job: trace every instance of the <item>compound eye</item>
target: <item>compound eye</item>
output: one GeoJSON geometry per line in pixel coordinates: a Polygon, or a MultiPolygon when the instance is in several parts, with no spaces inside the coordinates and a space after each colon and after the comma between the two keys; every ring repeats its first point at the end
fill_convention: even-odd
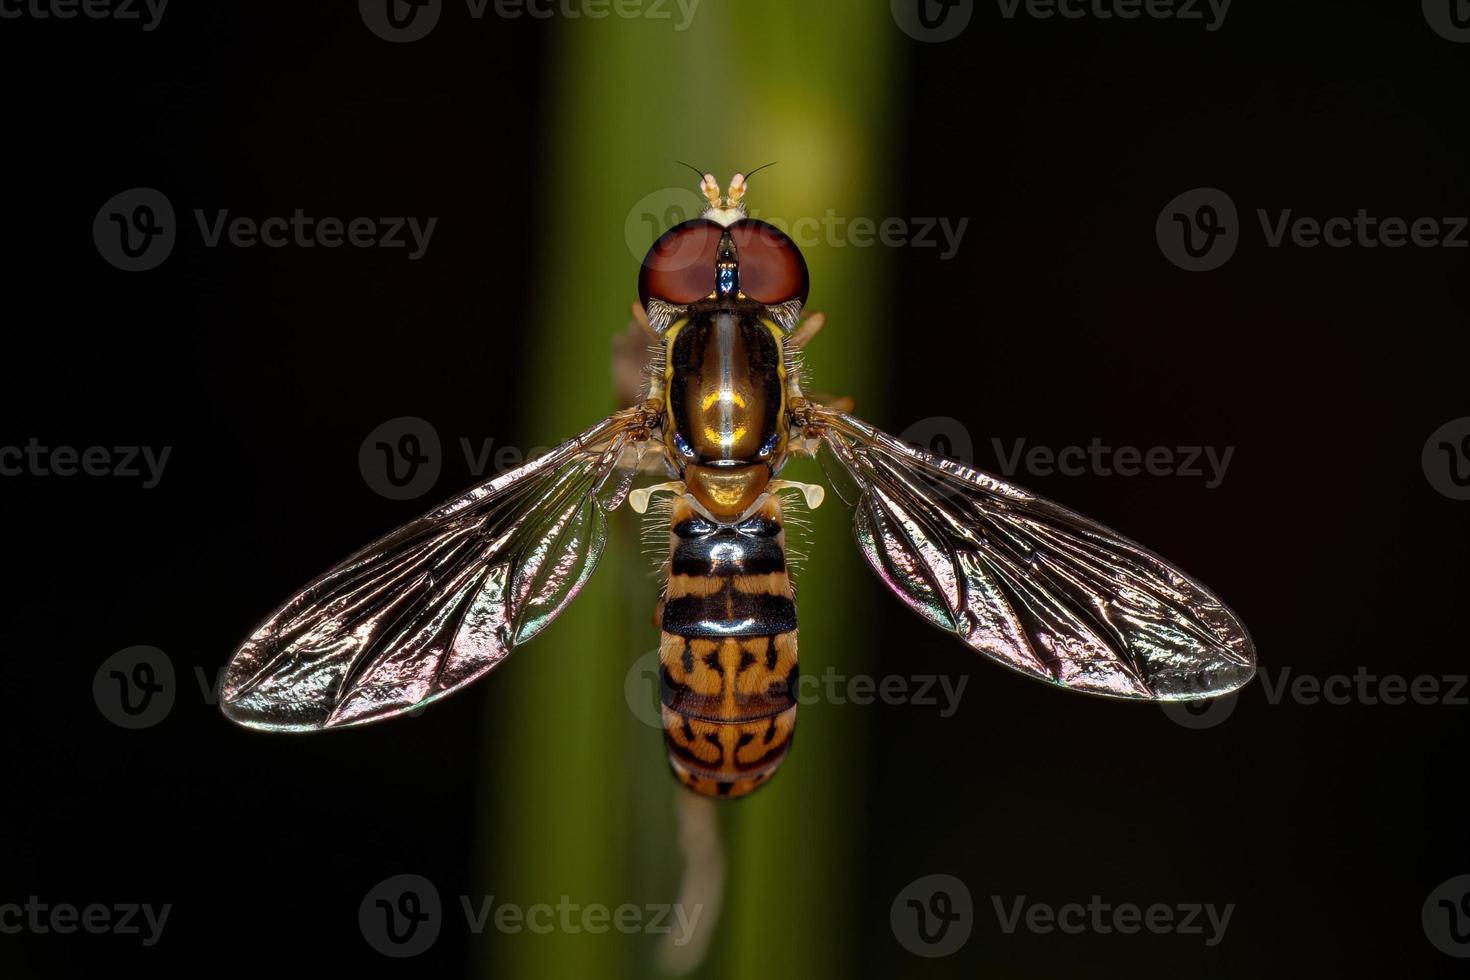
{"type": "Polygon", "coordinates": [[[701,218],[684,222],[669,229],[651,247],[644,259],[639,277],[640,300],[646,307],[650,298],[657,298],[676,305],[687,305],[707,297],[714,289],[718,249],[723,229],[715,222],[701,218]]]}
{"type": "Polygon", "coordinates": [[[774,305],[795,299],[805,301],[809,288],[809,276],[805,261],[798,247],[788,236],[773,226],[757,219],[743,219],[730,226],[729,231],[737,251],[741,292],[760,303],[774,305]]]}

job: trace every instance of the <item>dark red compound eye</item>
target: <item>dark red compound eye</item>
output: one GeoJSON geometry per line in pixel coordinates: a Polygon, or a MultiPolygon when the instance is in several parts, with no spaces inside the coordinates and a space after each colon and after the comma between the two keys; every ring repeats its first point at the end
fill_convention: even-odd
{"type": "Polygon", "coordinates": [[[719,223],[700,218],[684,222],[669,229],[652,246],[644,259],[639,277],[639,293],[641,301],[646,308],[651,296],[676,305],[687,305],[709,296],[715,287],[717,254],[723,230],[719,223]]]}
{"type": "Polygon", "coordinates": [[[773,305],[796,299],[805,301],[809,288],[809,275],[805,261],[797,245],[785,234],[773,226],[757,219],[742,219],[731,225],[729,231],[737,250],[740,290],[747,296],[763,304],[773,305]]]}

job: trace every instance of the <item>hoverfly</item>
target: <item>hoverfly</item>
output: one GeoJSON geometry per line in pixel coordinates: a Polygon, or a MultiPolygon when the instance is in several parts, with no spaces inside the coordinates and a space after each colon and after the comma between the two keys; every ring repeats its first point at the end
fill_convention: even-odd
{"type": "Polygon", "coordinates": [[[1254,675],[1254,645],[1237,617],[1207,589],[1157,556],[1097,523],[960,462],[909,445],[802,391],[799,352],[821,327],[821,315],[800,318],[810,283],[805,259],[790,237],[745,212],[746,176],[737,173],[724,193],[712,174],[702,174],[703,214],[670,228],[650,247],[641,267],[638,292],[653,350],[639,401],[519,468],[488,480],[357,552],[303,588],[260,624],[233,655],[222,684],[221,709],[242,726],[275,731],[316,731],[380,721],[419,708],[471,683],[545,629],[587,583],[607,540],[608,514],[626,501],[642,514],[654,493],[670,494],[667,559],[659,605],[662,716],[669,763],[680,782],[701,795],[740,797],[769,780],[789,751],[796,718],[797,615],[787,567],[781,494],[797,491],[811,508],[822,503],[822,488],[777,479],[790,456],[817,455],[832,486],[853,509],[856,543],[885,586],[924,619],[1006,667],[1071,690],[1124,699],[1185,700],[1224,695],[1254,675]],[[670,481],[634,489],[636,476],[661,470],[670,481]]]}

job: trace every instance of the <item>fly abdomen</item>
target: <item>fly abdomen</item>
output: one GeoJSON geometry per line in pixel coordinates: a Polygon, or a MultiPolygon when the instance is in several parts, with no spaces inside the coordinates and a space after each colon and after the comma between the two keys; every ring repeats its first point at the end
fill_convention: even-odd
{"type": "Polygon", "coordinates": [[[681,499],[674,506],[669,581],[662,614],[661,695],[666,743],[673,772],[686,786],[708,796],[743,796],[769,779],[789,751],[796,715],[797,651],[796,614],[786,567],[780,502],[773,494],[755,515],[735,526],[720,526],[699,516],[681,499]]]}

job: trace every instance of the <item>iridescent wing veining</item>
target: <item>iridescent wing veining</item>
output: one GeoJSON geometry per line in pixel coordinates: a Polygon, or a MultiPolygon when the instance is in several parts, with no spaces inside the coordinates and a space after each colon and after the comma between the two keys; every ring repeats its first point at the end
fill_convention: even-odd
{"type": "Polygon", "coordinates": [[[513,649],[533,638],[574,598],[592,572],[607,540],[607,512],[622,502],[637,470],[632,437],[643,424],[639,409],[618,413],[525,465],[483,483],[360,550],[302,589],[254,631],[231,658],[221,687],[221,706],[230,719],[249,727],[276,730],[315,730],[361,724],[399,715],[460,689],[496,667],[513,649]]]}
{"type": "Polygon", "coordinates": [[[839,493],[855,507],[854,532],[864,556],[888,588],[926,620],[956,635],[972,648],[1024,674],[1083,692],[1121,698],[1183,700],[1218,696],[1244,685],[1255,672],[1255,651],[1248,633],[1230,609],[1199,583],[1150,552],[1098,523],[957,461],[920,450],[843,413],[818,408],[812,413],[822,436],[817,454],[839,493]]]}

